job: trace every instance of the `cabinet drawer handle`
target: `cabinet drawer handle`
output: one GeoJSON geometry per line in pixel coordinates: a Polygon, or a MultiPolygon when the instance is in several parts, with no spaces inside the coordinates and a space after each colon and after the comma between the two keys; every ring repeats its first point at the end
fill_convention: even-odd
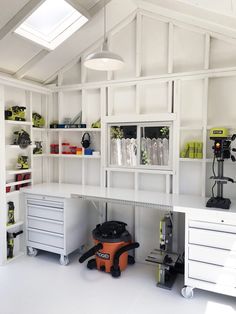
{"type": "Polygon", "coordinates": [[[28,214],[28,219],[39,221],[45,222],[52,223],[59,225],[63,225],[63,222],[55,220],[48,219],[36,217],[29,215],[28,214]]]}
{"type": "Polygon", "coordinates": [[[47,232],[49,231],[44,231],[36,229],[28,228],[27,230],[35,233],[39,233],[49,235],[56,237],[64,238],[64,236],[57,233],[47,232]]]}
{"type": "Polygon", "coordinates": [[[28,208],[32,208],[44,210],[48,210],[52,211],[63,212],[63,209],[51,207],[42,206],[38,205],[30,205],[29,203],[28,208]]]}

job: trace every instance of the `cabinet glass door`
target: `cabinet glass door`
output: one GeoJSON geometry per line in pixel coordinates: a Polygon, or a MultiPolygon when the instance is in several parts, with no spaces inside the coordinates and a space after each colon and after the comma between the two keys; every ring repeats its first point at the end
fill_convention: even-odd
{"type": "Polygon", "coordinates": [[[153,166],[169,166],[169,140],[170,126],[140,126],[140,165],[153,166]]]}
{"type": "Polygon", "coordinates": [[[121,126],[111,126],[110,129],[110,165],[114,166],[133,167],[137,167],[137,126],[133,125],[123,125],[121,126]]]}

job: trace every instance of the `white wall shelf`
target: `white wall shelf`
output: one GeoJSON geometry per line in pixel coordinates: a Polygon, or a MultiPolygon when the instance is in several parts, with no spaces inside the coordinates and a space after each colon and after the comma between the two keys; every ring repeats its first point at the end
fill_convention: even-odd
{"type": "Polygon", "coordinates": [[[7,182],[6,187],[11,187],[19,185],[27,184],[32,182],[32,180],[30,179],[26,180],[18,181],[14,182],[8,183],[7,182]]]}
{"type": "Polygon", "coordinates": [[[51,132],[99,132],[97,133],[101,132],[101,129],[99,128],[54,128],[56,129],[52,128],[49,128],[48,131],[51,132]]]}
{"type": "Polygon", "coordinates": [[[12,125],[27,126],[32,126],[32,122],[26,121],[17,121],[9,120],[5,120],[5,123],[8,125],[12,125]]]}
{"type": "Polygon", "coordinates": [[[99,159],[101,158],[100,154],[99,156],[93,155],[84,155],[68,154],[48,154],[47,157],[56,158],[66,158],[71,159],[69,158],[78,159],[99,159]]]}
{"type": "Polygon", "coordinates": [[[14,224],[10,225],[6,227],[6,230],[9,231],[16,229],[18,227],[22,226],[24,223],[24,221],[19,221],[14,224]]]}
{"type": "Polygon", "coordinates": [[[32,171],[32,170],[30,167],[29,169],[25,169],[11,170],[7,170],[6,173],[8,175],[23,174],[27,173],[31,173],[32,171]]]}
{"type": "Polygon", "coordinates": [[[180,162],[195,162],[193,163],[200,162],[205,162],[205,160],[204,159],[190,158],[179,158],[180,162]]]}

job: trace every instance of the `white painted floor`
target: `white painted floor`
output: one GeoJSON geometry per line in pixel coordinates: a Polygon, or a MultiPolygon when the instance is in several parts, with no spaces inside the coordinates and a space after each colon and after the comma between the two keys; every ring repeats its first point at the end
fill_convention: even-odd
{"type": "Polygon", "coordinates": [[[86,268],[86,264],[79,264],[77,261],[78,257],[74,256],[69,266],[64,267],[59,265],[57,255],[46,253],[42,253],[35,257],[23,256],[12,262],[6,266],[0,268],[0,293],[1,297],[0,302],[0,314],[111,314],[171,314],[175,313],[184,314],[231,314],[236,313],[236,299],[234,298],[198,290],[195,291],[195,297],[191,300],[186,300],[180,294],[180,290],[183,285],[183,279],[181,275],[179,277],[172,291],[163,290],[155,286],[155,268],[148,265],[137,264],[128,267],[119,279],[114,279],[108,274],[102,273],[95,270],[91,271],[86,268]]]}

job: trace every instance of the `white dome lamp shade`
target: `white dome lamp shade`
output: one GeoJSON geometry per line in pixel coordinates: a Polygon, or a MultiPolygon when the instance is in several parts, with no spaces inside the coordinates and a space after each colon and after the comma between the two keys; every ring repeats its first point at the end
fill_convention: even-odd
{"type": "Polygon", "coordinates": [[[105,2],[104,4],[104,40],[103,44],[102,49],[100,52],[92,53],[87,56],[84,61],[84,66],[90,69],[100,71],[113,71],[118,70],[122,68],[124,64],[124,61],[121,56],[108,50],[108,48],[106,36],[106,13],[105,2]]]}

